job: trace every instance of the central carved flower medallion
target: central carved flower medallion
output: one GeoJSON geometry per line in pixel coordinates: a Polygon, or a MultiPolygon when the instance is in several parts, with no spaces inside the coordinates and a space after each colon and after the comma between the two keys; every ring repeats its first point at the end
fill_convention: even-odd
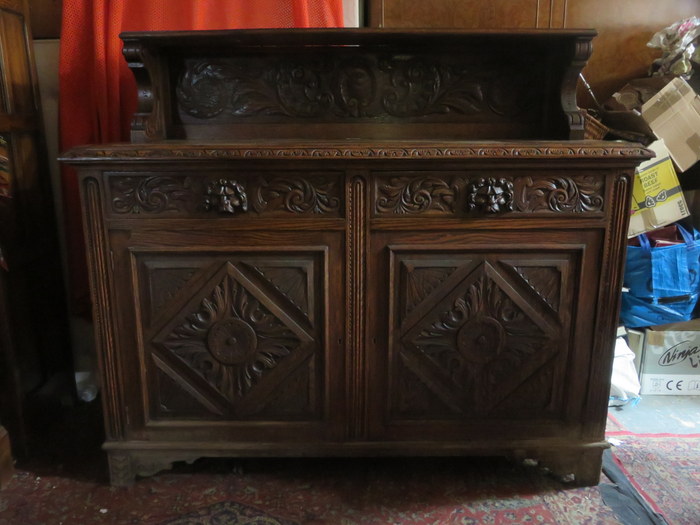
{"type": "Polygon", "coordinates": [[[496,358],[501,352],[504,346],[506,339],[506,333],[502,324],[492,317],[480,316],[469,320],[461,327],[457,333],[457,348],[461,355],[468,361],[483,364],[488,363],[496,358]]]}
{"type": "Polygon", "coordinates": [[[245,363],[253,357],[257,349],[258,345],[257,335],[252,327],[247,323],[239,319],[228,319],[218,322],[211,327],[207,336],[207,346],[213,357],[223,364],[228,365],[240,365],[245,363]]]}
{"type": "Polygon", "coordinates": [[[264,295],[252,292],[242,284],[243,278],[234,266],[228,263],[203,287],[203,296],[187,304],[179,313],[174,324],[170,325],[158,339],[162,347],[186,363],[191,371],[196,373],[228,400],[233,402],[244,397],[282,361],[293,357],[308,340],[302,333],[286,323],[272,311],[275,307],[269,298],[264,295]]]}

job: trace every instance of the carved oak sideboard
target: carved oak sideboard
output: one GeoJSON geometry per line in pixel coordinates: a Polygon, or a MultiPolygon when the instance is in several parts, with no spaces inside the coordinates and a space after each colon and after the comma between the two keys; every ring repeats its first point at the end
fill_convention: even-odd
{"type": "Polygon", "coordinates": [[[492,33],[312,30],[124,34],[125,54],[139,82],[140,105],[132,126],[132,143],[78,148],[63,159],[79,167],[102,380],[111,481],[120,486],[178,461],[210,456],[504,455],[536,459],[553,472],[584,484],[597,484],[600,470],[626,234],[630,181],[635,165],[651,154],[635,144],[583,141],[583,122],[574,101],[575,79],[590,52],[591,31],[492,33]]]}

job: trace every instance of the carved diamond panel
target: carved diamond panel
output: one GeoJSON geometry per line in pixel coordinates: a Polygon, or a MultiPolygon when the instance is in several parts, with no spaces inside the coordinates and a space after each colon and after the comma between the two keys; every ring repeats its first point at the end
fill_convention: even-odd
{"type": "MultiPolygon", "coordinates": [[[[422,260],[423,268],[414,268],[413,274],[434,277],[425,287],[431,290],[417,315],[413,314],[398,322],[399,335],[396,339],[394,366],[397,367],[393,411],[397,416],[410,418],[424,411],[423,416],[439,417],[435,409],[435,399],[441,399],[444,413],[461,414],[497,414],[499,404],[514,404],[510,397],[518,393],[528,398],[521,402],[535,409],[546,409],[550,401],[554,378],[550,364],[566,357],[568,321],[559,317],[557,311],[562,299],[562,268],[571,260],[554,254],[550,260],[539,260],[536,266],[529,260],[518,261],[514,271],[507,271],[508,266],[491,256],[477,255],[464,259],[461,268],[441,268],[443,276],[450,269],[451,277],[440,280],[429,260],[422,260]],[[420,395],[427,389],[432,395],[420,395]],[[540,306],[544,300],[550,307],[540,306]]],[[[399,296],[415,297],[414,282],[402,275],[399,296]]],[[[397,257],[402,261],[415,259],[415,254],[397,257]]],[[[510,262],[515,258],[503,256],[510,262]]]]}
{"type": "MultiPolygon", "coordinates": [[[[199,269],[175,269],[195,273],[175,296],[174,303],[156,312],[152,336],[148,336],[155,350],[152,358],[159,371],[156,376],[154,398],[159,400],[154,407],[156,417],[188,417],[198,405],[202,405],[198,416],[273,417],[311,417],[319,410],[318,375],[314,372],[321,347],[316,322],[318,299],[316,257],[296,255],[289,259],[284,256],[263,256],[240,259],[201,259],[199,269]],[[298,398],[294,405],[274,400],[279,392],[296,393],[292,397],[298,398]]],[[[161,298],[167,287],[155,286],[158,282],[151,276],[149,293],[161,298]]]]}

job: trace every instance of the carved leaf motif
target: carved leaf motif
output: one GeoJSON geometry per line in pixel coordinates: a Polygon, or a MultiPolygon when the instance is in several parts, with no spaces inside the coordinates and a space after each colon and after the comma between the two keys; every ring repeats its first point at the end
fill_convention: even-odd
{"type": "Polygon", "coordinates": [[[556,212],[601,212],[604,206],[603,187],[602,178],[590,176],[568,178],[560,177],[556,178],[540,177],[534,179],[530,177],[523,178],[517,181],[520,188],[517,209],[521,211],[529,212],[545,210],[556,212]]]}
{"type": "Polygon", "coordinates": [[[436,210],[453,213],[456,189],[443,180],[430,177],[393,177],[386,183],[380,182],[377,187],[378,194],[375,205],[378,213],[408,214],[415,214],[430,210],[436,210]]]}
{"type": "Polygon", "coordinates": [[[191,210],[195,205],[196,199],[191,179],[187,177],[157,177],[110,177],[110,184],[112,196],[112,207],[115,213],[124,214],[145,212],[152,213],[159,213],[165,211],[184,211],[191,210]]]}
{"type": "Polygon", "coordinates": [[[177,98],[183,109],[192,116],[204,119],[213,118],[225,112],[237,116],[249,116],[259,114],[269,115],[283,113],[274,91],[266,81],[262,71],[251,63],[239,64],[234,61],[215,63],[204,61],[198,61],[188,67],[184,72],[177,86],[177,98]]]}
{"type": "Polygon", "coordinates": [[[254,208],[259,212],[269,209],[281,209],[293,213],[307,213],[320,214],[337,212],[340,208],[340,201],[338,183],[335,179],[315,184],[302,177],[279,177],[268,180],[261,178],[256,189],[254,208]]]}
{"type": "Polygon", "coordinates": [[[174,328],[164,341],[163,346],[184,361],[190,368],[201,376],[228,400],[233,401],[246,395],[264,375],[266,371],[275,368],[280,361],[291,354],[300,344],[300,339],[239,283],[228,274],[202,301],[198,310],[188,315],[185,320],[174,328]]]}
{"type": "Polygon", "coordinates": [[[535,370],[553,355],[556,350],[551,334],[517,305],[482,268],[465,284],[465,288],[452,299],[447,310],[436,309],[424,319],[429,322],[410,330],[410,339],[403,339],[410,349],[423,359],[427,360],[439,370],[456,397],[451,402],[468,409],[460,399],[468,399],[472,401],[476,410],[484,410],[492,406],[529,377],[527,370],[535,370]]]}
{"type": "Polygon", "coordinates": [[[382,98],[382,107],[390,115],[400,117],[423,115],[436,112],[444,112],[445,108],[435,109],[435,101],[441,91],[441,77],[440,72],[436,64],[431,64],[424,60],[416,58],[405,60],[396,58],[382,63],[380,68],[390,74],[390,81],[385,93],[382,98]]]}
{"type": "MultiPolygon", "coordinates": [[[[457,57],[441,61],[426,53],[380,56],[375,53],[346,50],[343,54],[332,57],[309,54],[297,57],[272,57],[261,61],[259,57],[244,56],[213,61],[199,60],[189,62],[180,76],[176,90],[177,100],[183,112],[195,118],[274,116],[286,118],[363,119],[417,118],[450,114],[473,115],[488,112],[512,117],[528,110],[535,97],[531,86],[514,90],[508,77],[483,64],[464,63],[457,57]]],[[[530,69],[542,66],[533,62],[518,67],[530,69]]]]}
{"type": "Polygon", "coordinates": [[[309,63],[291,62],[287,60],[277,66],[275,75],[278,99],[285,115],[303,118],[318,117],[325,113],[334,103],[334,98],[328,87],[327,78],[331,70],[323,61],[314,61],[309,63]]]}

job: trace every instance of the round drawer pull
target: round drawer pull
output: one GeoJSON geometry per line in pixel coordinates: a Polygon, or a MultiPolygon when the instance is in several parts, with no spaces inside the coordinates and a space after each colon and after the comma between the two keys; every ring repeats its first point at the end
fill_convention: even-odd
{"type": "Polygon", "coordinates": [[[248,199],[245,191],[242,185],[235,180],[231,179],[219,179],[209,183],[207,189],[204,203],[204,207],[207,211],[214,210],[223,213],[235,214],[238,211],[248,211],[248,199]]]}
{"type": "Polygon", "coordinates": [[[506,211],[513,211],[514,191],[513,182],[503,178],[499,179],[491,178],[481,178],[469,184],[468,188],[467,203],[469,211],[477,211],[489,213],[498,213],[506,211]]]}

